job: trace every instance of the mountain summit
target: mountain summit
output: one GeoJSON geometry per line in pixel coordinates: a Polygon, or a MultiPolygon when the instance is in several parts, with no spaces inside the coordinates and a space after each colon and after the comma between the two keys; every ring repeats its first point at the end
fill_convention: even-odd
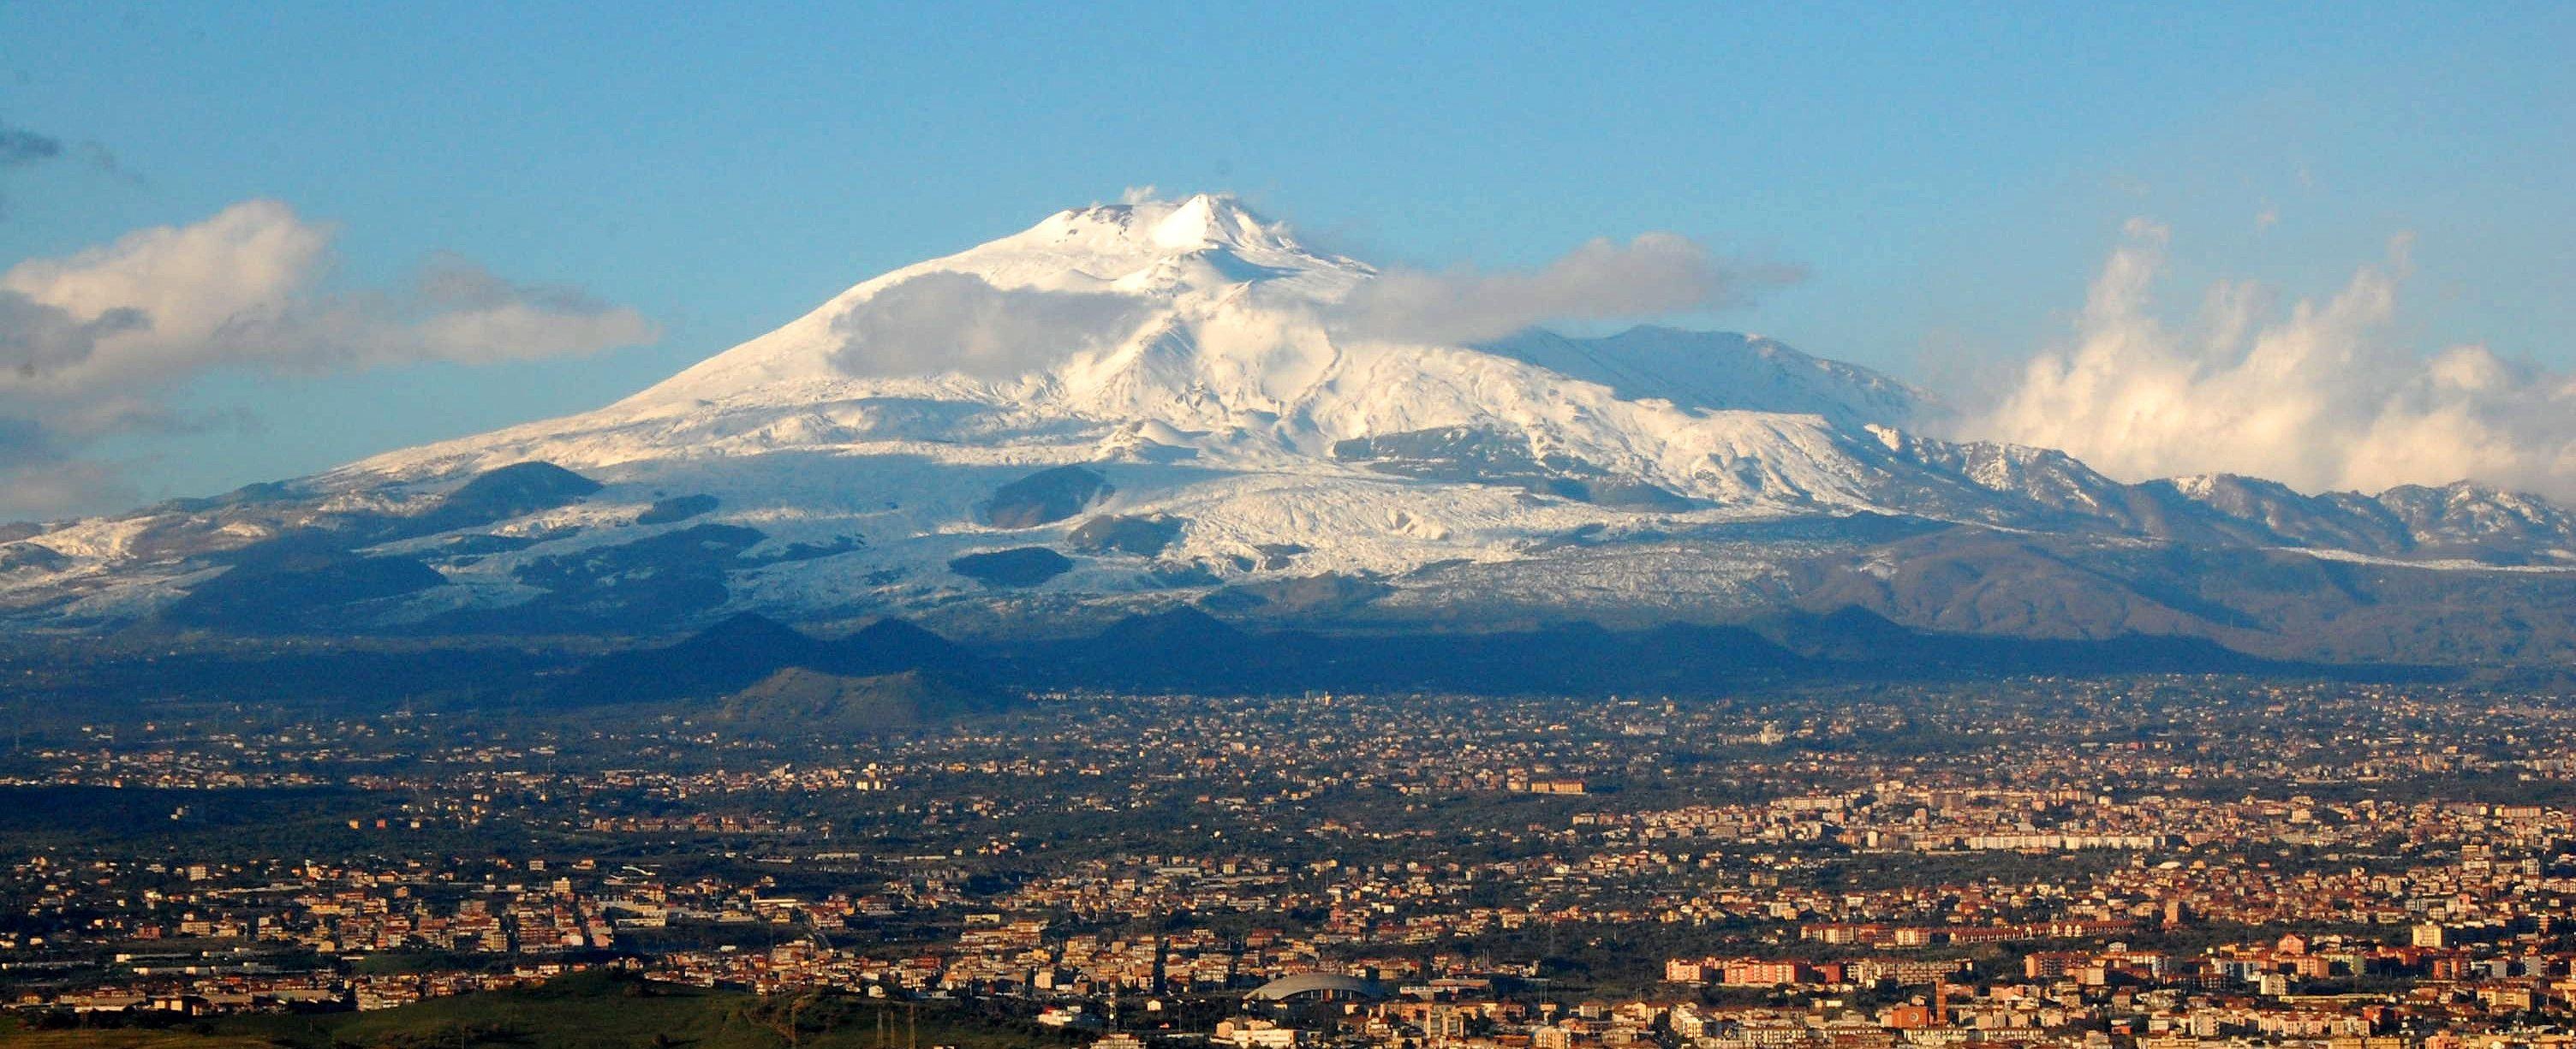
{"type": "Polygon", "coordinates": [[[1026,231],[947,257],[909,266],[858,284],[796,321],[692,367],[628,402],[636,406],[725,399],[783,383],[837,384],[883,372],[922,375],[958,370],[1008,378],[1021,367],[1055,363],[1143,321],[1150,304],[1206,309],[1230,292],[1255,286],[1303,301],[1332,301],[1374,271],[1356,262],[1307,253],[1279,224],[1265,222],[1227,197],[1201,195],[1183,201],[1104,205],[1058,212],[1026,231]],[[977,362],[978,339],[983,350],[1008,352],[977,362]]]}
{"type": "Polygon", "coordinates": [[[2552,503],[2468,486],[2312,496],[2242,477],[2120,484],[2055,451],[1929,438],[1942,407],[1912,386],[1758,337],[1646,327],[1595,339],[1532,330],[1475,345],[1411,340],[1351,321],[1350,303],[1382,275],[1365,263],[1313,251],[1229,197],[1202,196],[1059,211],[1020,233],[864,281],[796,320],[600,410],[382,455],[310,478],[25,532],[0,548],[0,602],[19,625],[92,627],[134,623],[301,632],[684,631],[742,612],[807,623],[900,613],[985,631],[1193,604],[1227,615],[1354,623],[1523,621],[1535,617],[1744,619],[1774,608],[1859,605],[1918,626],[2059,636],[2194,632],[2253,647],[2318,655],[2319,643],[2281,635],[2295,617],[2368,621],[2390,602],[2371,580],[2434,600],[2464,588],[2553,588],[2576,578],[2576,519],[2552,503]],[[2279,578],[2300,597],[2243,595],[2246,578],[2279,578]]]}

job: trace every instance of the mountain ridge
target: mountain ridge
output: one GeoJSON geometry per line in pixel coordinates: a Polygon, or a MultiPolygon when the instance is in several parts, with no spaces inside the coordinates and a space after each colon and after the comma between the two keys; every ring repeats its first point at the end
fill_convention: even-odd
{"type": "Polygon", "coordinates": [[[384,454],[316,475],[104,518],[17,530],[0,547],[0,623],[21,630],[189,629],[259,633],[660,633],[747,613],[805,624],[917,615],[984,632],[1060,629],[1184,605],[1267,622],[1473,629],[1533,617],[1741,622],[1784,608],[1862,607],[1907,624],[2043,637],[2100,637],[2143,628],[2266,652],[2512,660],[2576,651],[2576,516],[2546,500],[2471,484],[2308,495],[2265,480],[2217,475],[2121,483],[2058,451],[1933,437],[1956,424],[1945,405],[1898,380],[1754,336],[1643,326],[1589,339],[1535,330],[1476,344],[1408,341],[1347,321],[1350,299],[1381,273],[1363,262],[1319,253],[1225,197],[1071,208],[1011,236],[863,281],[796,320],[598,410],[384,454]],[[2370,620],[2389,602],[2418,602],[2462,637],[2397,631],[2384,647],[2287,634],[2370,620]],[[2247,582],[2179,576],[2156,558],[2314,585],[2308,607],[2247,582]],[[2462,594],[2510,594],[2523,605],[2461,608],[2462,594]]]}

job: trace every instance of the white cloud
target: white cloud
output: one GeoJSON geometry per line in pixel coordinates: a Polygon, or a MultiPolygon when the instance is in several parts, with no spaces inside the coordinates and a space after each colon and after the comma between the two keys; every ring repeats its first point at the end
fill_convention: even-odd
{"type": "Polygon", "coordinates": [[[1721,260],[1691,240],[1671,233],[1648,233],[1623,246],[1605,238],[1588,242],[1537,271],[1490,273],[1464,267],[1442,272],[1392,269],[1355,289],[1332,313],[1335,330],[1361,338],[1436,344],[1458,344],[1498,338],[1548,321],[1630,319],[1735,304],[1756,287],[1794,282],[1800,274],[1787,268],[1748,266],[1721,260]]]}
{"type": "Polygon", "coordinates": [[[2404,483],[2443,484],[2464,478],[2576,498],[2576,381],[2509,362],[2480,345],[2455,346],[2427,354],[2400,343],[2394,331],[2409,244],[2393,240],[2387,261],[2360,268],[2342,290],[2324,301],[2301,300],[2280,311],[2264,288],[2225,281],[2210,288],[2195,319],[2177,328],[2158,318],[2152,294],[2164,268],[2168,231],[2138,219],[2093,284],[2070,344],[2036,355],[1996,406],[1968,425],[1982,436],[2065,450],[2113,476],[2129,480],[2207,472],[2255,474],[2308,490],[2376,491],[2404,483]]]}
{"type": "Polygon", "coordinates": [[[250,200],[194,225],[143,230],[68,258],[29,260],[0,273],[0,291],[61,312],[77,324],[94,326],[103,318],[139,319],[98,335],[77,359],[50,361],[15,381],[63,390],[233,364],[301,372],[436,360],[475,363],[583,353],[652,340],[656,326],[631,309],[599,303],[568,289],[513,285],[458,259],[435,260],[410,287],[395,291],[334,292],[325,290],[333,228],[303,220],[283,203],[250,200]]]}
{"type": "Polygon", "coordinates": [[[833,362],[848,374],[875,376],[921,375],[952,371],[983,378],[1007,378],[1038,370],[1080,352],[1129,335],[1142,320],[1146,304],[1122,294],[999,288],[972,274],[927,273],[887,286],[834,322],[843,340],[833,362]]]}
{"type": "Polygon", "coordinates": [[[633,310],[599,302],[569,288],[513,284],[459,259],[434,259],[406,288],[341,292],[328,287],[334,228],[306,221],[281,202],[242,202],[196,224],[142,230],[65,258],[27,260],[0,272],[0,441],[16,451],[0,461],[0,514],[44,513],[85,503],[69,494],[100,485],[58,483],[80,475],[103,481],[94,466],[74,459],[87,443],[124,431],[168,431],[181,424],[162,400],[198,375],[218,367],[305,374],[427,361],[477,363],[585,353],[653,340],[657,327],[633,310]]]}
{"type": "MultiPolygon", "coordinates": [[[[1334,337],[1452,346],[1496,338],[1548,321],[1639,318],[1735,303],[1755,287],[1795,281],[1794,270],[1726,263],[1680,235],[1652,232],[1624,246],[1606,239],[1592,241],[1533,272],[1388,270],[1361,284],[1342,300],[1289,323],[1334,337]]],[[[1148,311],[1146,302],[1125,294],[999,288],[974,275],[931,272],[887,286],[834,322],[842,341],[834,363],[849,375],[895,376],[956,372],[983,378],[1006,378],[1038,370],[1132,335],[1148,311]]],[[[1266,336],[1283,344],[1295,337],[1283,328],[1266,336]]]]}

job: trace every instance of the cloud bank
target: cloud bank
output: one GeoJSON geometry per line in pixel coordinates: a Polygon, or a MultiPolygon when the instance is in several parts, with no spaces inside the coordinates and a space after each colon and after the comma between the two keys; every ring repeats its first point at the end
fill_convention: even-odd
{"type": "Polygon", "coordinates": [[[2408,272],[2406,240],[2395,241],[2385,262],[2361,267],[2343,289],[2324,301],[2299,300],[2283,312],[2259,286],[2225,281],[2210,288],[2190,323],[2172,327],[2157,317],[2152,294],[2165,266],[2168,230],[2136,219],[2092,286],[2070,343],[2029,360],[2011,391],[1970,427],[1978,436],[2061,449],[2124,481],[2215,471],[2258,475],[2306,490],[2379,491],[2398,484],[2444,484],[2464,478],[2576,500],[2576,378],[2519,365],[2475,344],[2425,353],[2400,343],[2395,334],[2400,288],[2408,272]]]}
{"type": "Polygon", "coordinates": [[[866,376],[905,376],[955,372],[986,379],[1006,379],[1044,368],[1077,352],[1122,338],[1133,330],[1146,314],[1146,303],[1122,294],[998,288],[975,274],[927,273],[890,285],[834,322],[843,340],[832,360],[845,373],[866,376]]]}
{"type": "Polygon", "coordinates": [[[1672,233],[1647,233],[1623,246],[1607,238],[1592,240],[1534,272],[1388,270],[1358,288],[1334,310],[1330,320],[1337,333],[1370,339],[1448,345],[1492,340],[1545,322],[1630,319],[1738,304],[1758,289],[1795,282],[1803,276],[1792,268],[1743,265],[1722,260],[1697,243],[1672,233]]]}
{"type": "MultiPolygon", "coordinates": [[[[1299,319],[1337,337],[1432,345],[1458,345],[1500,338],[1545,322],[1629,319],[1737,304],[1759,288],[1795,282],[1797,270],[1728,263],[1685,237],[1651,232],[1623,246],[1606,238],[1589,242],[1540,269],[1524,272],[1388,270],[1359,285],[1345,298],[1299,319]]],[[[853,376],[902,376],[956,372],[990,380],[1025,374],[1132,334],[1147,312],[1146,302],[1124,294],[999,288],[971,274],[928,273],[888,286],[834,322],[843,340],[834,364],[853,376]]]]}
{"type": "Polygon", "coordinates": [[[198,375],[219,367],[304,375],[434,360],[471,364],[577,354],[651,341],[659,330],[641,315],[565,287],[513,284],[458,258],[433,259],[405,288],[338,292],[327,287],[334,229],[304,220],[281,202],[249,200],[193,225],[146,229],[66,258],[28,260],[0,272],[0,515],[46,514],[91,507],[119,497],[111,473],[74,460],[85,447],[108,436],[137,432],[183,432],[189,426],[164,399],[198,375]]]}

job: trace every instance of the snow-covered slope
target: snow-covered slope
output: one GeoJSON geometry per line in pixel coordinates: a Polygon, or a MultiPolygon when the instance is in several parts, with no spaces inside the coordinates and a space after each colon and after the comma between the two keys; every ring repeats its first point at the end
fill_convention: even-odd
{"type": "Polygon", "coordinates": [[[1316,255],[1224,197],[1198,196],[1182,202],[1105,206],[1058,213],[1023,233],[863,282],[811,313],[604,410],[378,457],[324,476],[333,488],[456,474],[537,458],[581,471],[643,461],[742,456],[784,450],[866,454],[914,452],[962,462],[1027,463],[1089,460],[1102,440],[1139,455],[1191,456],[1203,468],[1316,468],[1345,439],[1449,427],[1498,425],[1526,435],[1536,455],[1561,454],[1730,502],[1759,501],[1734,469],[1710,470],[1711,456],[1732,462],[1778,455],[1783,500],[1858,502],[1826,447],[1857,423],[1906,424],[1930,402],[1916,391],[1864,369],[1816,360],[1767,340],[1645,329],[1591,341],[1534,332],[1491,348],[1395,344],[1342,337],[1334,306],[1373,270],[1352,260],[1316,255]]]}
{"type": "Polygon", "coordinates": [[[2354,504],[2214,483],[2122,486],[2053,451],[1932,441],[1910,432],[1942,408],[1904,383],[1755,337],[1646,328],[1589,340],[1533,331],[1482,346],[1398,343],[1352,334],[1341,306],[1376,270],[1312,250],[1223,196],[1061,211],[1019,234],[864,281],[804,316],[601,410],[378,456],[299,482],[61,527],[0,547],[0,596],[24,622],[90,623],[157,615],[212,625],[268,607],[226,593],[265,578],[326,592],[327,602],[279,613],[285,626],[560,629],[671,623],[743,608],[808,619],[967,606],[1011,611],[1210,597],[1305,608],[1362,602],[1460,604],[1507,592],[1706,610],[1777,600],[1785,562],[1855,540],[1888,518],[2402,554],[2458,525],[2540,564],[2576,559],[2564,511],[2474,491],[2354,504]],[[1758,542],[1747,529],[1812,523],[1758,542]],[[1484,566],[1478,584],[1457,584],[1460,566],[1484,566]]]}
{"type": "Polygon", "coordinates": [[[1787,412],[1819,415],[1845,429],[1874,424],[1910,427],[1933,421],[1944,413],[1936,400],[1920,390],[1864,368],[1812,357],[1766,337],[1640,326],[1607,338],[1579,339],[1537,329],[1480,348],[1532,364],[1573,379],[1599,384],[1627,400],[1659,399],[1687,409],[1787,412]]]}

